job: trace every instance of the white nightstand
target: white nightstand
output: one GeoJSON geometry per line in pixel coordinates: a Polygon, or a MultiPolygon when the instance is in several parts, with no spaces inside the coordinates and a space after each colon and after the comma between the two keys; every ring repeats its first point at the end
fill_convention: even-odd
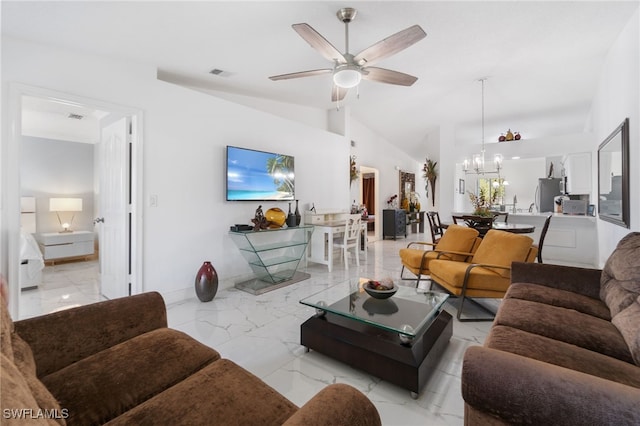
{"type": "Polygon", "coordinates": [[[65,233],[43,233],[36,236],[45,261],[66,258],[88,256],[94,254],[94,232],[88,231],[76,231],[65,233]]]}

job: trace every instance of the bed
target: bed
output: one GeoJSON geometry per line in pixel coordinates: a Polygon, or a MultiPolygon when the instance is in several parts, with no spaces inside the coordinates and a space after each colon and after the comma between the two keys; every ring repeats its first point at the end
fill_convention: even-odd
{"type": "Polygon", "coordinates": [[[42,280],[42,270],[44,266],[43,256],[33,235],[36,230],[36,205],[34,197],[21,197],[21,215],[20,250],[20,262],[19,275],[20,289],[25,290],[34,289],[38,287],[42,280]]]}

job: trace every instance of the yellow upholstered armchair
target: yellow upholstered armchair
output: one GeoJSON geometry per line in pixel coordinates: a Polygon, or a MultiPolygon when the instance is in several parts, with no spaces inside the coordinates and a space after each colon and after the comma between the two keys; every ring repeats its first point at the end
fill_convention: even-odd
{"type": "MultiPolygon", "coordinates": [[[[429,264],[431,280],[452,294],[460,297],[460,304],[458,308],[457,318],[461,321],[474,321],[493,320],[493,318],[461,318],[465,300],[475,298],[502,298],[510,285],[511,262],[532,262],[536,260],[537,249],[533,244],[533,240],[528,236],[496,230],[489,230],[485,235],[470,261],[464,262],[445,260],[442,253],[440,259],[434,259],[429,264]]],[[[485,306],[478,304],[483,309],[489,311],[485,306]]]]}
{"type": "Polygon", "coordinates": [[[401,279],[406,280],[416,280],[416,287],[418,286],[422,275],[429,275],[429,265],[432,260],[437,259],[439,255],[444,259],[461,262],[469,259],[480,243],[479,232],[473,228],[457,225],[449,225],[447,230],[437,244],[426,242],[411,242],[407,247],[400,250],[400,256],[402,264],[401,279]],[[415,278],[404,277],[404,272],[406,268],[417,277],[415,278]]]}

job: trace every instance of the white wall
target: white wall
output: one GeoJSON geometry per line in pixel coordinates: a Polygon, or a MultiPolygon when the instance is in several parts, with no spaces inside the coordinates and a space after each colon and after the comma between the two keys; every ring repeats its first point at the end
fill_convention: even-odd
{"type": "Polygon", "coordinates": [[[640,77],[640,11],[636,11],[609,51],[602,72],[598,87],[593,100],[590,120],[587,124],[588,129],[597,137],[592,147],[594,167],[593,180],[597,186],[597,147],[627,116],[630,120],[630,230],[598,219],[599,261],[602,266],[621,238],[631,231],[640,231],[640,225],[640,77]]]}
{"type": "MultiPolygon", "coordinates": [[[[377,202],[377,210],[376,215],[381,218],[383,209],[387,208],[387,201],[393,194],[399,194],[399,170],[416,173],[416,189],[421,195],[421,204],[425,205],[424,190],[424,183],[419,172],[420,164],[414,159],[405,153],[398,150],[388,141],[368,128],[362,123],[352,118],[350,122],[350,137],[355,143],[355,147],[351,148],[351,153],[357,156],[356,162],[358,166],[365,166],[378,169],[379,173],[379,192],[380,198],[377,202]]],[[[354,182],[352,194],[357,194],[357,186],[354,182]]],[[[344,164],[348,164],[348,159],[344,159],[344,164]]]]}
{"type": "MultiPolygon", "coordinates": [[[[36,232],[56,232],[61,230],[56,214],[49,211],[49,199],[53,197],[71,197],[83,199],[83,211],[75,213],[71,229],[78,230],[93,230],[94,170],[93,164],[94,146],[90,144],[23,136],[21,144],[20,178],[21,182],[21,196],[32,196],[36,198],[36,232]]],[[[69,221],[72,213],[60,213],[62,221],[69,221]]]]}
{"type": "MultiPolygon", "coordinates": [[[[212,260],[225,286],[235,278],[250,274],[250,269],[228,237],[229,226],[238,223],[249,223],[258,204],[253,202],[226,202],[224,195],[225,145],[232,145],[278,152],[296,156],[296,195],[304,209],[312,202],[319,207],[348,209],[350,205],[348,158],[351,152],[349,138],[158,80],[154,67],[129,62],[125,63],[102,57],[75,53],[47,46],[6,38],[2,39],[2,60],[3,108],[8,107],[8,82],[16,82],[143,110],[144,114],[144,185],[145,203],[143,215],[144,251],[144,291],[159,290],[169,301],[193,294],[193,278],[203,261],[212,260]],[[147,207],[150,195],[157,195],[158,207],[147,207]]],[[[415,162],[361,125],[356,125],[353,138],[359,140],[358,157],[362,164],[378,168],[383,173],[381,197],[397,191],[398,181],[391,171],[395,165],[409,169],[416,168],[415,162]]],[[[4,174],[11,170],[6,164],[9,130],[3,125],[2,149],[4,174]]],[[[2,219],[3,235],[2,254],[6,249],[6,233],[18,231],[7,229],[7,203],[3,203],[2,219]]],[[[18,199],[18,194],[2,179],[2,196],[13,190],[7,197],[18,199]]],[[[287,203],[267,203],[263,208],[278,206],[286,210],[287,203]]]]}

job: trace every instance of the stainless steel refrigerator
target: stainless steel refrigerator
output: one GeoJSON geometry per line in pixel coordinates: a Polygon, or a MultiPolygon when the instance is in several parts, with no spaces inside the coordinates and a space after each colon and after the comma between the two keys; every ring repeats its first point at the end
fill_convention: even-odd
{"type": "Polygon", "coordinates": [[[562,186],[562,178],[538,178],[538,185],[536,189],[536,205],[538,212],[542,213],[555,211],[554,197],[561,195],[563,195],[562,186]]]}

